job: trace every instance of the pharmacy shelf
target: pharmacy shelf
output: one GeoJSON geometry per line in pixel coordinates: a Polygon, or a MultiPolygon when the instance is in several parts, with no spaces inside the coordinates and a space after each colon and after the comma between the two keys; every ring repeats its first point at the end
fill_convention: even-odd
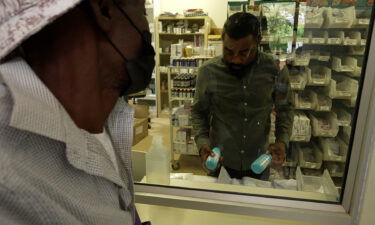
{"type": "Polygon", "coordinates": [[[342,162],[342,163],[346,162],[348,150],[348,145],[343,141],[339,138],[319,138],[319,143],[320,147],[323,151],[323,161],[334,162],[342,162]],[[337,153],[333,152],[335,151],[339,151],[337,153]],[[336,149],[333,148],[338,148],[336,149]]]}
{"type": "MultiPolygon", "coordinates": [[[[162,15],[155,18],[155,28],[154,26],[155,34],[155,49],[158,50],[167,46],[170,42],[175,43],[176,40],[184,40],[184,42],[191,42],[194,37],[202,38],[202,45],[197,47],[207,48],[208,44],[208,34],[210,31],[206,28],[209,28],[211,23],[210,17],[206,16],[184,17],[186,16],[168,16],[162,15]],[[181,33],[181,34],[173,32],[164,30],[161,26],[173,23],[181,22],[185,20],[184,27],[187,23],[189,28],[195,23],[199,24],[201,30],[197,31],[194,33],[181,33]]],[[[171,66],[170,58],[175,54],[164,51],[163,53],[157,52],[156,57],[156,65],[160,66],[156,67],[156,80],[155,84],[157,96],[156,104],[157,106],[157,117],[161,116],[163,109],[163,107],[167,106],[170,101],[170,95],[167,99],[160,91],[162,86],[162,82],[165,81],[165,74],[169,73],[164,69],[166,68],[160,69],[159,67],[167,67],[171,66]]],[[[195,73],[195,71],[200,67],[174,67],[177,71],[172,70],[168,69],[171,76],[180,72],[178,69],[189,69],[189,73],[193,68],[195,73]]],[[[195,57],[196,59],[207,58],[209,57],[195,57]]]]}
{"type": "Polygon", "coordinates": [[[194,126],[188,125],[184,126],[176,125],[172,125],[173,127],[178,128],[183,128],[192,129],[193,127],[194,126]]]}
{"type": "Polygon", "coordinates": [[[174,33],[159,33],[159,35],[164,35],[179,36],[185,36],[183,35],[188,36],[201,35],[205,35],[205,33],[180,33],[182,34],[174,33]]]}
{"type": "Polygon", "coordinates": [[[170,68],[174,69],[172,68],[179,69],[199,69],[199,67],[195,67],[183,66],[170,66],[170,68]]]}
{"type": "Polygon", "coordinates": [[[175,98],[171,98],[170,102],[171,100],[171,102],[176,101],[192,101],[195,99],[193,98],[187,98],[177,97],[173,97],[175,98]]]}
{"type": "Polygon", "coordinates": [[[301,144],[296,144],[296,148],[298,152],[298,158],[299,162],[298,163],[301,168],[314,169],[320,169],[322,165],[323,159],[323,155],[321,151],[318,147],[314,142],[310,142],[309,144],[305,144],[299,145],[301,144]],[[310,150],[312,154],[311,157],[313,157],[313,161],[308,161],[310,160],[306,159],[306,151],[309,150],[310,150]]]}
{"type": "Polygon", "coordinates": [[[158,17],[158,20],[162,21],[165,20],[169,20],[167,21],[174,20],[203,20],[207,18],[207,16],[201,16],[189,17],[179,16],[181,15],[173,17],[171,16],[162,16],[158,17]]]}
{"type": "Polygon", "coordinates": [[[156,99],[156,95],[146,95],[146,97],[140,98],[138,99],[143,100],[155,101],[156,99]]]}
{"type": "Polygon", "coordinates": [[[325,166],[329,173],[331,177],[344,177],[345,165],[345,163],[329,162],[324,162],[325,166]]]}

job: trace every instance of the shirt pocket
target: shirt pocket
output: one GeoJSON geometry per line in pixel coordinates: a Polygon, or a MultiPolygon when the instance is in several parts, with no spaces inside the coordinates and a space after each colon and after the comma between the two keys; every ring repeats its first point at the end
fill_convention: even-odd
{"type": "Polygon", "coordinates": [[[269,104],[273,102],[273,96],[275,85],[275,80],[274,75],[270,74],[261,74],[261,75],[254,77],[250,82],[250,93],[251,105],[254,107],[262,107],[269,104]]]}

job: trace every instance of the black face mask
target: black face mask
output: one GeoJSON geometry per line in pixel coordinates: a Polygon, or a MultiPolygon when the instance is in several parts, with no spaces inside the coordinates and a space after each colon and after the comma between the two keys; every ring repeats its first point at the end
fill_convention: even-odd
{"type": "Polygon", "coordinates": [[[149,84],[151,80],[153,70],[155,66],[155,54],[154,49],[151,44],[151,35],[148,31],[142,35],[144,42],[143,44],[144,48],[143,54],[139,57],[126,61],[126,68],[131,80],[131,85],[120,95],[127,95],[141,91],[145,89],[149,84]],[[146,41],[145,36],[146,35],[150,36],[150,42],[146,41]]]}
{"type": "Polygon", "coordinates": [[[126,69],[130,78],[130,84],[128,88],[120,93],[120,96],[128,95],[131,94],[136,93],[145,89],[149,84],[151,80],[153,70],[155,66],[155,52],[153,47],[151,44],[151,32],[147,31],[142,32],[138,29],[130,18],[120,6],[114,1],[114,3],[120,11],[124,16],[137,31],[141,35],[143,44],[143,50],[142,55],[133,59],[128,60],[106,34],[104,34],[107,39],[112,46],[124,60],[126,64],[126,69]]]}

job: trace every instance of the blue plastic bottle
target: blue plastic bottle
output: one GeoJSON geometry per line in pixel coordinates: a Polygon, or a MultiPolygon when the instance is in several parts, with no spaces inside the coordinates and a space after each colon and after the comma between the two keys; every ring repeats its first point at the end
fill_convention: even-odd
{"type": "Polygon", "coordinates": [[[272,157],[271,154],[263,154],[255,160],[251,165],[251,170],[256,174],[261,174],[268,166],[272,161],[272,157]]]}
{"type": "Polygon", "coordinates": [[[215,156],[209,156],[206,161],[205,164],[206,168],[210,170],[215,170],[217,167],[219,160],[221,156],[221,152],[220,148],[215,147],[212,151],[215,153],[215,156]]]}

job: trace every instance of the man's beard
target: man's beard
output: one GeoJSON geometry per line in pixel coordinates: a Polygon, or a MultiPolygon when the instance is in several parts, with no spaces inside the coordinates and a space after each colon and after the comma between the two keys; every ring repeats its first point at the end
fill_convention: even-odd
{"type": "Polygon", "coordinates": [[[251,64],[245,65],[247,64],[238,64],[228,63],[228,62],[226,63],[230,73],[235,76],[240,78],[244,76],[246,72],[246,71],[250,65],[251,64]]]}

